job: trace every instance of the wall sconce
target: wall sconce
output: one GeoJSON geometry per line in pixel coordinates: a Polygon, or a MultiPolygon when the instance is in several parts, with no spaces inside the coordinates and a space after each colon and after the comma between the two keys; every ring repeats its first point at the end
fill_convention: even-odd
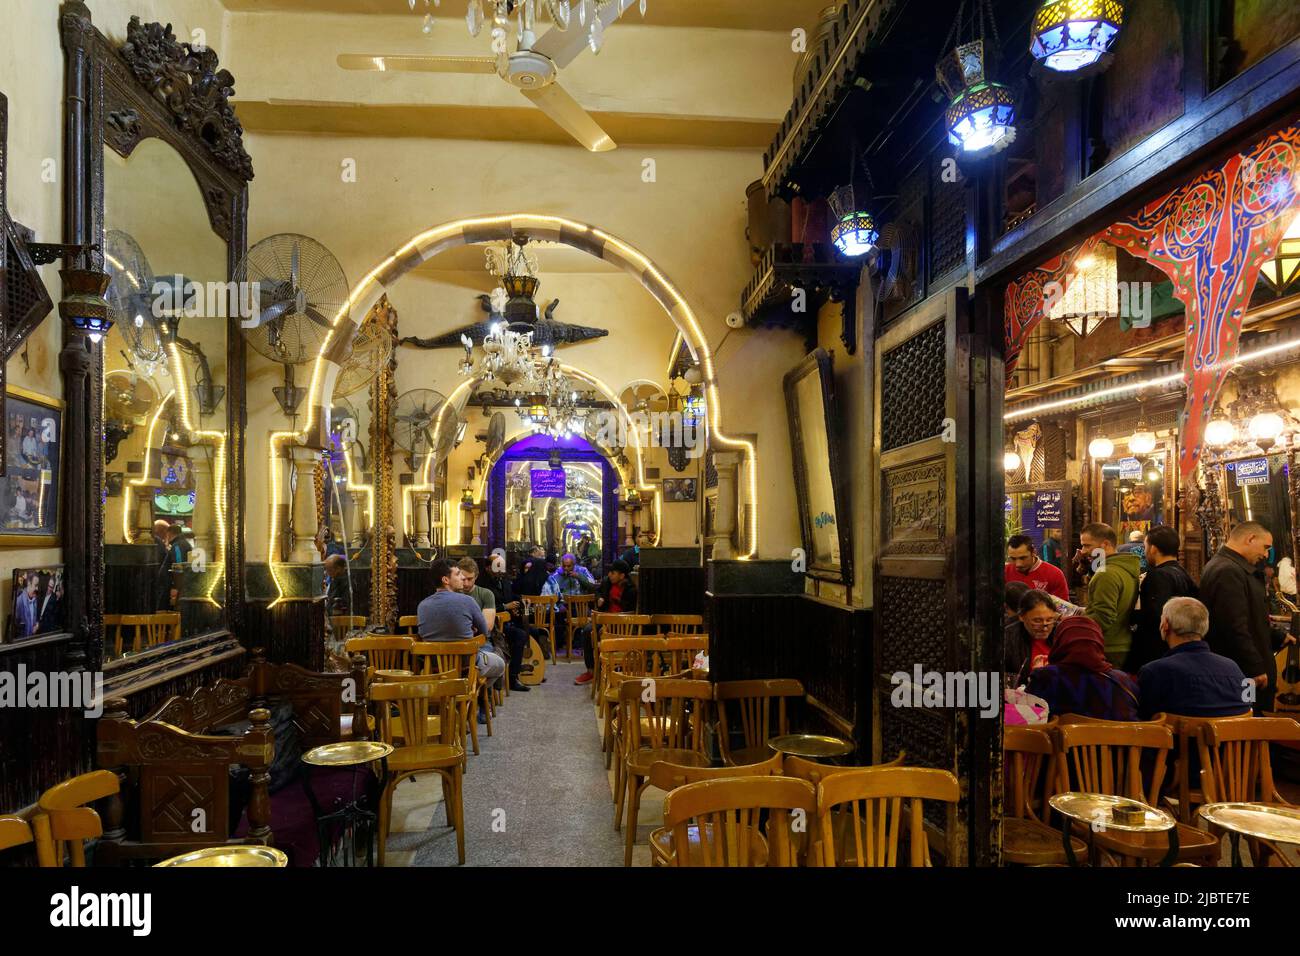
{"type": "Polygon", "coordinates": [[[73,327],[86,334],[90,341],[97,344],[114,324],[113,309],[108,305],[105,296],[112,277],[106,272],[86,269],[62,269],[59,273],[63,283],[64,297],[59,303],[60,316],[73,327]]]}

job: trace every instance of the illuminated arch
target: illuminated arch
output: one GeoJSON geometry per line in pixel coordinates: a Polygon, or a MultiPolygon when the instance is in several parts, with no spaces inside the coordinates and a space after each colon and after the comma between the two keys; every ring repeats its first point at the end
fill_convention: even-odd
{"type": "Polygon", "coordinates": [[[707,421],[710,443],[744,451],[749,465],[750,516],[749,549],[741,558],[753,558],[758,548],[757,462],[753,443],[727,436],[722,430],[722,409],[712,354],[695,313],[675,285],[644,254],[621,239],[587,224],[548,215],[518,213],[458,219],[419,233],[381,261],[354,286],[345,305],[333,319],[334,328],[326,338],[314,366],[308,393],[306,424],[302,431],[273,433],[270,440],[271,479],[269,556],[274,554],[277,531],[275,503],[280,500],[278,471],[273,464],[286,442],[323,448],[328,438],[328,415],[335,383],[352,340],[369,309],[404,275],[444,251],[464,245],[510,240],[519,233],[532,239],[563,244],[615,265],[638,280],[665,310],[702,366],[709,412],[707,421]]]}

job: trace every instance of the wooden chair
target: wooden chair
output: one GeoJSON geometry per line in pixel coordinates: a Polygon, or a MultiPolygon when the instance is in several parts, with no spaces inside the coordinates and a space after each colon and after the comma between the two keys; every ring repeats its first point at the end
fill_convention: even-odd
{"type": "Polygon", "coordinates": [[[398,618],[398,630],[405,634],[418,635],[418,615],[403,615],[398,618]]]}
{"type": "Polygon", "coordinates": [[[34,837],[28,821],[16,815],[0,816],[0,851],[24,845],[33,842],[34,837]]]}
{"type": "Polygon", "coordinates": [[[602,694],[606,686],[603,682],[603,668],[600,655],[600,645],[605,637],[644,637],[646,628],[651,626],[652,617],[647,615],[601,612],[593,612],[592,617],[593,657],[595,668],[594,678],[591,684],[591,694],[603,719],[607,712],[602,694]]]}
{"type": "MultiPolygon", "coordinates": [[[[460,702],[462,713],[462,730],[468,733],[474,754],[478,756],[480,752],[477,734],[477,714],[480,696],[480,680],[477,665],[477,654],[483,639],[475,637],[457,641],[417,642],[413,644],[412,658],[419,662],[418,672],[424,676],[430,678],[450,672],[467,682],[467,694],[460,702]]],[[[492,734],[491,719],[488,715],[487,732],[492,734]]]]}
{"type": "MultiPolygon", "coordinates": [[[[659,659],[666,649],[665,639],[657,637],[611,637],[603,640],[600,646],[601,669],[605,686],[600,698],[603,719],[602,744],[606,757],[606,768],[621,766],[615,760],[617,756],[617,742],[619,686],[626,678],[640,678],[656,675],[659,659]]],[[[616,769],[616,801],[621,800],[621,793],[617,786],[617,777],[622,772],[616,769]]]]}
{"type": "Polygon", "coordinates": [[[695,657],[701,650],[707,655],[709,643],[709,636],[703,632],[691,633],[668,632],[663,636],[666,643],[665,668],[668,675],[690,678],[695,657]]]}
{"type": "Polygon", "coordinates": [[[797,856],[791,838],[791,813],[800,813],[810,826],[817,813],[816,790],[806,781],[778,776],[747,777],[707,780],[677,788],[669,792],[664,803],[665,828],[672,834],[672,861],[675,866],[735,867],[766,866],[788,867],[797,865],[797,856]],[[698,852],[691,853],[691,827],[698,832],[707,828],[718,835],[698,852]],[[761,845],[755,837],[761,838],[760,819],[765,810],[768,818],[765,859],[760,863],[755,849],[761,845]]]}
{"type": "Polygon", "coordinates": [[[685,634],[705,634],[705,623],[703,615],[687,614],[656,614],[651,616],[651,625],[666,635],[670,633],[685,634]]]}
{"type": "Polygon", "coordinates": [[[436,773],[442,778],[448,825],[456,828],[459,863],[465,863],[464,836],[463,777],[466,758],[463,741],[461,700],[470,692],[466,679],[444,681],[406,681],[378,684],[371,688],[372,698],[379,703],[378,731],[380,739],[391,744],[395,742],[394,719],[400,719],[403,732],[401,743],[387,759],[388,776],[384,783],[379,812],[379,864],[383,865],[392,809],[393,793],[400,782],[427,773],[436,773]],[[433,716],[438,718],[438,733],[430,736],[426,731],[433,716]]]}
{"type": "MultiPolygon", "coordinates": [[[[1206,802],[1257,802],[1290,808],[1294,808],[1277,790],[1271,768],[1269,743],[1300,743],[1300,723],[1290,718],[1242,717],[1216,720],[1203,726],[1199,749],[1202,769],[1202,786],[1206,802]]],[[[1256,866],[1270,866],[1274,860],[1280,866],[1292,866],[1290,860],[1270,841],[1248,839],[1251,857],[1256,866]]]]}
{"type": "Polygon", "coordinates": [[[715,686],[715,700],[717,704],[719,741],[724,762],[731,765],[752,763],[766,758],[770,751],[766,741],[771,737],[789,732],[787,700],[792,699],[804,700],[804,689],[799,681],[791,679],[770,679],[718,682],[715,686]],[[743,739],[743,747],[733,751],[731,744],[732,723],[728,715],[731,708],[733,705],[739,712],[739,726],[743,739]]]}
{"type": "MultiPolygon", "coordinates": [[[[783,756],[782,775],[805,780],[816,787],[830,774],[855,770],[881,769],[903,766],[906,754],[901,752],[892,760],[878,765],[850,766],[822,763],[790,755],[783,756]]],[[[795,833],[793,837],[800,860],[807,866],[818,867],[822,866],[821,833],[811,821],[804,831],[795,833]]],[[[831,816],[839,861],[847,861],[843,851],[852,833],[851,818],[846,814],[838,811],[831,816]]]]}
{"type": "Polygon", "coordinates": [[[106,641],[112,641],[114,656],[121,656],[128,641],[130,652],[138,652],[180,638],[180,612],[160,612],[153,614],[137,614],[105,615],[106,641]]]}
{"type": "MultiPolygon", "coordinates": [[[[1078,791],[1119,796],[1157,806],[1166,771],[1168,755],[1173,749],[1173,732],[1163,721],[1133,722],[1100,720],[1051,726],[1049,732],[1054,735],[1057,773],[1052,792],[1078,791]],[[1143,755],[1149,759],[1149,782],[1144,782],[1143,755]]],[[[1169,836],[1165,832],[1132,834],[1114,830],[1098,829],[1091,835],[1096,846],[1127,864],[1131,862],[1158,863],[1168,854],[1169,836]]],[[[1203,831],[1185,824],[1177,824],[1179,845],[1177,860],[1184,862],[1199,862],[1211,866],[1218,865],[1219,841],[1203,831]]]]}
{"type": "Polygon", "coordinates": [[[181,636],[181,617],[179,612],[160,612],[155,614],[145,616],[151,619],[144,624],[146,646],[152,648],[167,642],[179,640],[181,636]]]}
{"type": "Polygon", "coordinates": [[[1174,734],[1176,753],[1171,782],[1173,793],[1164,793],[1164,806],[1175,811],[1180,822],[1196,826],[1197,817],[1194,811],[1201,804],[1206,802],[1200,786],[1199,750],[1203,728],[1217,721],[1238,719],[1252,716],[1252,712],[1247,708],[1240,714],[1219,718],[1200,718],[1164,713],[1154,715],[1153,720],[1165,722],[1174,734]],[[1196,774],[1192,774],[1191,765],[1195,758],[1199,767],[1196,774]]]}
{"type": "MultiPolygon", "coordinates": [[[[783,768],[781,754],[774,754],[770,759],[762,763],[738,767],[695,767],[659,761],[651,765],[648,777],[649,786],[668,792],[682,786],[707,780],[753,776],[768,776],[781,775],[783,768]]],[[[661,827],[652,831],[649,840],[652,866],[673,866],[672,832],[667,828],[661,827]]],[[[692,856],[710,852],[715,833],[711,825],[688,827],[688,840],[692,856]]],[[[761,835],[754,833],[750,836],[754,843],[752,853],[757,866],[766,865],[767,843],[761,835]]]]}
{"type": "MultiPolygon", "coordinates": [[[[647,785],[650,767],[660,761],[689,766],[708,766],[710,762],[705,747],[705,729],[713,688],[708,682],[651,677],[625,680],[620,686],[619,705],[624,770],[622,784],[627,794],[627,821],[625,851],[625,866],[630,866],[636,837],[641,795],[647,785]]],[[[616,809],[615,830],[621,825],[622,795],[616,809]]]]}
{"type": "Polygon", "coordinates": [[[578,594],[567,596],[565,602],[567,610],[566,619],[566,658],[572,659],[573,636],[576,629],[590,624],[593,612],[596,595],[592,594],[578,594]]]}
{"type": "Polygon", "coordinates": [[[412,670],[411,653],[414,642],[411,637],[395,635],[368,635],[359,637],[348,638],[345,643],[345,652],[349,654],[360,653],[365,657],[367,664],[367,680],[371,679],[376,670],[412,670]]]}
{"type": "Polygon", "coordinates": [[[362,615],[331,615],[330,620],[331,628],[336,638],[340,636],[345,637],[355,630],[363,630],[367,624],[367,618],[362,615]]]}
{"type": "MultiPolygon", "coordinates": [[[[1049,811],[1046,800],[1055,768],[1055,747],[1051,734],[1040,726],[1011,726],[1004,727],[1004,779],[1007,793],[1004,800],[1003,833],[1003,861],[1009,864],[1032,866],[1066,865],[1067,861],[1060,832],[1046,822],[1049,811]]],[[[1086,853],[1086,845],[1076,837],[1071,837],[1077,859],[1086,853]]]]}
{"type": "Polygon", "coordinates": [[[557,595],[521,596],[523,612],[529,626],[546,630],[548,637],[552,663],[558,663],[558,651],[555,628],[556,607],[559,600],[557,595]]]}
{"type": "Polygon", "coordinates": [[[821,839],[823,867],[834,867],[838,864],[833,817],[834,811],[847,805],[846,813],[851,821],[852,842],[844,844],[845,865],[861,867],[894,867],[898,865],[898,845],[902,826],[902,800],[909,800],[907,824],[911,866],[915,868],[932,866],[924,825],[923,801],[932,800],[955,804],[960,797],[960,785],[954,774],[944,770],[921,768],[897,767],[857,770],[830,774],[817,786],[817,824],[821,839]]]}
{"type": "Polygon", "coordinates": [[[31,820],[31,830],[34,837],[38,862],[41,867],[63,867],[65,844],[71,867],[82,868],[86,866],[84,841],[102,836],[103,830],[99,814],[88,804],[120,793],[117,774],[107,770],[96,770],[64,781],[45,791],[38,800],[37,809],[31,820]]]}

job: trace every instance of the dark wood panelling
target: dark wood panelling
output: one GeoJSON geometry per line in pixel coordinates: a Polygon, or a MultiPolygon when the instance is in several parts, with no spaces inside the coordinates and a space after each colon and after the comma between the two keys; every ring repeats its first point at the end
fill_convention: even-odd
{"type": "Polygon", "coordinates": [[[419,567],[398,567],[397,572],[397,603],[399,616],[416,614],[419,603],[437,589],[428,566],[419,567]]]}
{"type": "Polygon", "coordinates": [[[710,631],[710,676],[713,681],[772,678],[795,678],[803,683],[806,693],[835,716],[826,720],[837,733],[850,732],[864,758],[869,756],[871,738],[870,659],[870,611],[845,608],[804,595],[709,595],[707,601],[710,631]]]}
{"type": "MultiPolygon", "coordinates": [[[[57,708],[0,707],[0,813],[11,812],[34,802],[42,791],[65,778],[90,769],[91,752],[84,742],[93,740],[93,733],[85,728],[86,721],[80,710],[57,708]]],[[[62,672],[78,669],[69,658],[73,643],[70,636],[0,647],[0,674],[12,674],[15,681],[23,674],[62,672]]]]}
{"type": "Polygon", "coordinates": [[[246,622],[240,638],[244,648],[265,647],[267,660],[273,663],[291,663],[316,671],[324,671],[325,599],[321,598],[292,598],[283,600],[271,606],[272,602],[264,600],[249,601],[246,606],[246,622]]]}
{"type": "Polygon", "coordinates": [[[706,571],[701,567],[647,567],[643,565],[638,572],[639,611],[644,614],[701,614],[705,612],[706,571]]]}

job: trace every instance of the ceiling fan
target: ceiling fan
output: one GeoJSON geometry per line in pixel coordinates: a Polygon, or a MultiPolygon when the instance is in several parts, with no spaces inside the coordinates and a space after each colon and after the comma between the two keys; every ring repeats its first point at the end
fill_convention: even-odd
{"type": "MultiPolygon", "coordinates": [[[[591,152],[602,152],[615,149],[617,145],[592,117],[557,81],[558,73],[591,45],[589,34],[578,28],[556,25],[538,39],[532,20],[521,13],[521,26],[518,32],[518,49],[514,53],[495,56],[444,56],[341,54],[337,57],[338,66],[348,70],[427,72],[467,74],[496,74],[515,87],[554,122],[591,152]]],[[[608,0],[590,14],[602,25],[596,31],[613,23],[638,0],[608,0]]]]}

